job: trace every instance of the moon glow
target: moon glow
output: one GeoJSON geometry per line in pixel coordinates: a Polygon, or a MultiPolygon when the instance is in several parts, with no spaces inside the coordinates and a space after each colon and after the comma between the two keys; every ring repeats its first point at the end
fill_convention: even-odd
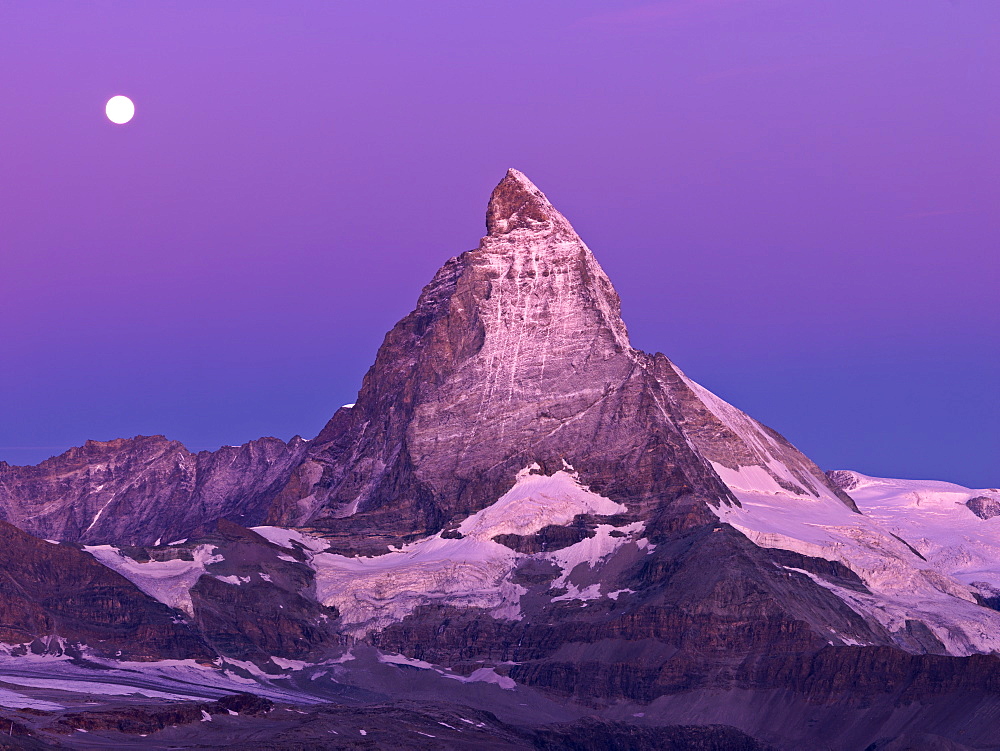
{"type": "Polygon", "coordinates": [[[120,95],[111,98],[106,105],[106,112],[107,116],[113,123],[120,124],[124,124],[128,122],[133,118],[135,110],[133,102],[127,97],[120,95]]]}

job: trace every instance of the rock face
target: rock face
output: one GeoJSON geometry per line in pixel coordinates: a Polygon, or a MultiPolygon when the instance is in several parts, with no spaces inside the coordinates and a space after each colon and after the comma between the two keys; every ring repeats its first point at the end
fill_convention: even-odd
{"type": "Polygon", "coordinates": [[[651,356],[631,348],[615,290],[592,254],[565,219],[524,175],[512,169],[494,191],[487,209],[487,234],[477,248],[448,261],[424,290],[414,311],[388,333],[353,407],[340,410],[314,441],[265,439],[196,455],[160,436],[88,443],[33,467],[0,466],[0,517],[40,537],[96,544],[148,545],[187,537],[223,518],[248,526],[265,521],[324,529],[343,550],[375,552],[437,531],[492,503],[512,485],[517,472],[536,461],[548,474],[569,465],[597,492],[629,502],[629,519],[680,525],[710,521],[704,504],[732,504],[733,495],[713,467],[738,473],[748,467],[772,477],[778,485],[808,495],[832,494],[851,507],[851,499],[781,437],[690,381],[664,355],[651,356]]]}
{"type": "Polygon", "coordinates": [[[127,660],[211,659],[215,653],[165,605],[143,593],[126,578],[101,565],[89,555],[68,544],[56,544],[37,539],[4,522],[0,522],[0,643],[25,645],[38,654],[61,654],[84,645],[99,655],[127,660]]]}
{"type": "Polygon", "coordinates": [[[487,209],[487,234],[477,248],[447,262],[423,291],[414,311],[389,332],[352,408],[339,411],[312,444],[305,460],[275,503],[269,521],[324,529],[345,548],[371,551],[434,532],[491,503],[510,488],[519,469],[536,462],[549,473],[570,465],[586,485],[614,500],[628,499],[630,519],[691,516],[684,524],[710,521],[703,503],[732,504],[733,496],[709,463],[755,467],[802,491],[818,495],[818,488],[852,502],[807,459],[778,436],[687,380],[663,355],[649,356],[630,347],[617,294],[593,255],[565,219],[524,175],[512,169],[494,191],[487,209]]]}
{"type": "Polygon", "coordinates": [[[150,545],[180,539],[212,527],[215,520],[222,518],[248,525],[262,522],[270,499],[286,483],[292,468],[299,462],[307,443],[297,438],[287,444],[275,438],[263,438],[238,447],[224,447],[215,452],[190,453],[183,445],[160,436],[140,437],[103,442],[93,441],[34,466],[12,466],[0,461],[0,518],[39,537],[92,544],[150,545]]]}

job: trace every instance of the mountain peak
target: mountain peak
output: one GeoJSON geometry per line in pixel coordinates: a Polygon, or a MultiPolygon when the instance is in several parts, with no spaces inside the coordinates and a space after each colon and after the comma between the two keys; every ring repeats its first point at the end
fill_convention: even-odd
{"type": "Polygon", "coordinates": [[[487,213],[488,234],[477,248],[447,261],[421,295],[416,308],[388,333],[352,409],[339,411],[308,449],[310,458],[275,502],[268,520],[278,524],[310,525],[337,536],[340,549],[369,553],[439,531],[505,494],[525,467],[537,465],[549,474],[571,464],[584,484],[629,508],[630,522],[665,526],[713,521],[707,506],[736,502],[719,471],[743,488],[751,477],[763,477],[766,490],[854,505],[787,441],[690,381],[663,356],[651,357],[631,347],[616,291],[592,253],[569,223],[527,177],[511,168],[492,192],[487,213]]]}
{"type": "Polygon", "coordinates": [[[388,333],[352,409],[338,412],[310,448],[310,461],[276,501],[270,522],[311,525],[337,537],[339,549],[368,553],[441,530],[507,492],[525,467],[537,465],[550,474],[572,464],[583,483],[611,498],[629,498],[632,523],[652,517],[654,507],[697,492],[716,503],[730,499],[727,489],[666,416],[669,406],[646,358],[631,347],[614,288],[591,251],[541,191],[524,174],[510,169],[493,191],[486,212],[489,233],[476,248],[448,261],[421,294],[417,307],[388,333]]]}
{"type": "Polygon", "coordinates": [[[525,229],[535,231],[544,231],[569,225],[534,183],[518,170],[511,168],[493,191],[488,204],[486,221],[488,233],[493,236],[507,234],[518,229],[525,229]]]}

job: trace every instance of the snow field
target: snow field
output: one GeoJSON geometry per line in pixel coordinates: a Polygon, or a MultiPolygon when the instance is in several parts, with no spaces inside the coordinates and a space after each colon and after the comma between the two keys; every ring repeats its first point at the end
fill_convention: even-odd
{"type": "Polygon", "coordinates": [[[742,508],[721,507],[713,510],[721,520],[734,526],[760,547],[779,548],[843,563],[860,577],[873,594],[868,595],[837,587],[814,575],[810,578],[833,592],[859,614],[893,632],[902,631],[910,619],[925,623],[951,654],[960,656],[1000,651],[1000,613],[978,605],[976,594],[990,594],[986,588],[972,586],[973,580],[1000,587],[1000,519],[981,520],[964,505],[965,500],[990,491],[975,491],[947,483],[869,478],[855,473],[858,485],[849,491],[863,514],[855,514],[834,497],[805,497],[780,489],[772,479],[742,468],[738,472],[716,465],[716,470],[741,502],[742,508]]]}

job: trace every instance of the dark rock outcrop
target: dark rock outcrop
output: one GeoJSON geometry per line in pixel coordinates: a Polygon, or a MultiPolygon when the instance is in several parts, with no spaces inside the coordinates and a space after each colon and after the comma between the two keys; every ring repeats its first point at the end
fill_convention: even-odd
{"type": "Polygon", "coordinates": [[[252,717],[265,715],[275,707],[270,700],[251,694],[233,694],[212,702],[176,702],[158,706],[130,706],[112,710],[89,711],[68,713],[59,720],[55,730],[66,732],[75,730],[94,731],[114,731],[128,735],[144,735],[157,732],[169,726],[183,725],[203,721],[205,716],[234,714],[252,717]]]}
{"type": "Polygon", "coordinates": [[[966,506],[980,518],[986,520],[1000,515],[1000,500],[994,497],[986,496],[977,496],[967,501],[966,506]]]}
{"type": "Polygon", "coordinates": [[[743,664],[736,680],[744,686],[756,689],[780,688],[804,695],[810,702],[865,707],[876,703],[881,696],[889,696],[894,704],[900,706],[917,702],[928,702],[947,695],[976,694],[1000,696],[1000,658],[994,655],[973,655],[961,658],[944,655],[912,654],[896,648],[881,646],[828,646],[818,652],[780,655],[758,655],[743,664]]]}
{"type": "Polygon", "coordinates": [[[567,547],[593,536],[594,532],[586,523],[574,521],[572,524],[563,526],[555,525],[548,525],[532,535],[504,534],[496,536],[493,540],[514,550],[521,553],[528,553],[549,552],[567,547]]]}
{"type": "Polygon", "coordinates": [[[100,564],[89,555],[68,544],[56,544],[37,539],[5,522],[0,522],[0,643],[27,644],[32,651],[61,653],[83,643],[100,655],[126,660],[211,659],[215,655],[200,637],[181,621],[176,612],[137,589],[130,581],[100,564]]]}
{"type": "Polygon", "coordinates": [[[662,751],[773,751],[773,747],[757,740],[732,727],[721,725],[699,726],[671,726],[661,727],[639,726],[618,722],[609,722],[586,718],[577,723],[539,729],[535,732],[534,747],[540,751],[606,751],[610,749],[662,751]]]}
{"type": "Polygon", "coordinates": [[[265,664],[272,657],[291,659],[321,659],[329,647],[338,643],[336,624],[338,614],[335,608],[323,607],[311,594],[315,587],[313,569],[299,561],[289,560],[288,550],[272,544],[256,533],[223,520],[214,534],[201,540],[212,544],[221,561],[210,565],[191,590],[194,615],[193,622],[208,643],[223,656],[265,664]]]}

